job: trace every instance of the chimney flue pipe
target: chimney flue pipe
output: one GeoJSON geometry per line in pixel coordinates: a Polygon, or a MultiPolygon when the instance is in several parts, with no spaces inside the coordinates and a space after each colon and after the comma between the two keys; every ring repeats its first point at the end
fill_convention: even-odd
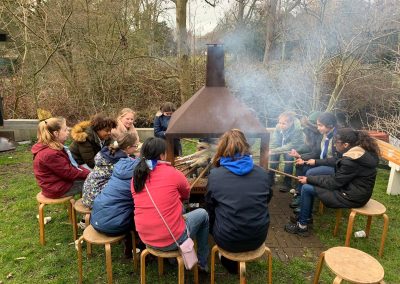
{"type": "Polygon", "coordinates": [[[225,87],[224,64],[224,49],[222,44],[207,44],[207,60],[206,87],[225,87]]]}

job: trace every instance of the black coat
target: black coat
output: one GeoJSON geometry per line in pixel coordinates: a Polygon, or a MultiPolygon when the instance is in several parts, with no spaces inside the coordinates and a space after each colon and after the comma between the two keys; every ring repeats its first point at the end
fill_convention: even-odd
{"type": "MultiPolygon", "coordinates": [[[[157,113],[155,118],[154,121],[154,136],[159,138],[166,139],[165,133],[168,127],[171,116],[166,116],[160,113],[157,113]]],[[[179,139],[174,139],[174,156],[178,156],[182,155],[182,147],[179,139]]]]}
{"type": "Polygon", "coordinates": [[[343,157],[337,160],[334,175],[316,176],[311,176],[307,177],[307,182],[312,185],[314,185],[319,199],[328,207],[335,208],[355,208],[364,206],[370,200],[373,190],[377,172],[376,168],[379,161],[378,156],[366,151],[360,147],[353,147],[343,154],[343,157]]]}
{"type": "Polygon", "coordinates": [[[268,175],[265,170],[258,166],[254,166],[253,170],[249,173],[242,176],[236,175],[222,166],[217,168],[212,169],[208,179],[207,192],[205,197],[206,203],[206,208],[209,214],[210,226],[210,230],[216,243],[223,249],[234,252],[241,252],[258,248],[266,239],[270,220],[267,204],[272,196],[268,175]]]}

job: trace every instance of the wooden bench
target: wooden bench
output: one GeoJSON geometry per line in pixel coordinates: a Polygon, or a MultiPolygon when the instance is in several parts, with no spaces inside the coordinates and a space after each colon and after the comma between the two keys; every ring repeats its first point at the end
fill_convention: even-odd
{"type": "Polygon", "coordinates": [[[376,139],[378,145],[380,150],[380,156],[389,162],[389,167],[391,168],[388,185],[387,190],[387,194],[392,195],[396,195],[400,194],[400,149],[390,144],[380,140],[376,139]]]}

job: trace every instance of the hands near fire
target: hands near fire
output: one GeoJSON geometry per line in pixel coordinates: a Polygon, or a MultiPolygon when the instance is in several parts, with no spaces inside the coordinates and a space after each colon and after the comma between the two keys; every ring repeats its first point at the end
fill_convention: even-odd
{"type": "Polygon", "coordinates": [[[299,176],[298,179],[299,183],[304,184],[308,183],[307,182],[307,177],[305,176],[299,176]]]}

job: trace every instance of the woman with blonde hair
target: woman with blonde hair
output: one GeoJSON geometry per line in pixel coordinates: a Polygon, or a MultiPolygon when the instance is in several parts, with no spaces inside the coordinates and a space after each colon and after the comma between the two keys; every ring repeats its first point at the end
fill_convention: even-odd
{"type": "Polygon", "coordinates": [[[78,165],[67,148],[64,144],[68,137],[69,131],[64,117],[57,117],[44,120],[39,123],[37,134],[38,142],[32,147],[33,159],[33,166],[35,177],[39,186],[41,187],[43,195],[49,198],[57,198],[74,195],[82,191],[83,182],[90,171],[78,165]]]}
{"type": "Polygon", "coordinates": [[[113,129],[112,129],[111,133],[113,138],[116,139],[121,134],[126,132],[130,133],[136,137],[136,140],[138,144],[139,142],[139,136],[137,131],[134,125],[135,117],[136,119],[136,114],[132,109],[128,108],[124,108],[119,111],[116,121],[117,119],[117,127],[113,129]]]}
{"type": "MultiPolygon", "coordinates": [[[[216,153],[213,159],[214,168],[210,172],[205,199],[210,222],[210,232],[213,236],[216,243],[220,248],[232,252],[243,252],[256,249],[262,245],[266,240],[269,224],[268,203],[272,197],[272,193],[270,185],[269,176],[264,169],[254,164],[250,151],[250,147],[243,133],[237,129],[233,129],[224,133],[220,139],[218,144],[216,153]]],[[[237,273],[237,263],[221,257],[221,263],[227,268],[230,273],[237,273]]]]}

